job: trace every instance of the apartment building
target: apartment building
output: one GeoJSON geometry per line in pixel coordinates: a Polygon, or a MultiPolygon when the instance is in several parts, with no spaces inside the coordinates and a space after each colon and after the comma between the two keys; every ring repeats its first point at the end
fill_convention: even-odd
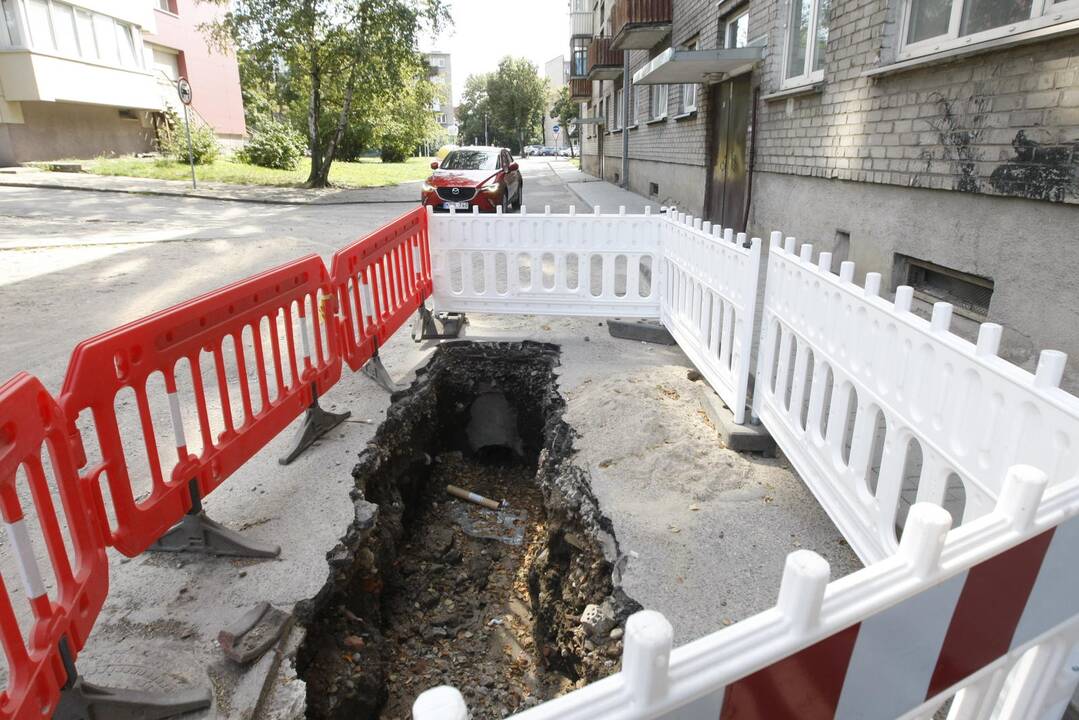
{"type": "Polygon", "coordinates": [[[436,96],[431,107],[436,121],[443,129],[443,142],[452,142],[456,141],[457,129],[454,109],[452,75],[452,65],[450,53],[436,52],[426,53],[430,71],[430,77],[436,88],[436,96]]]}
{"type": "Polygon", "coordinates": [[[560,55],[544,63],[543,75],[548,82],[548,97],[543,119],[543,145],[560,148],[569,146],[568,132],[559,119],[551,117],[550,110],[554,105],[562,89],[567,84],[569,68],[564,55],[560,55]],[[559,133],[553,132],[557,125],[559,133]]]}
{"type": "Polygon", "coordinates": [[[195,119],[208,123],[223,139],[240,141],[246,133],[236,58],[209,49],[197,25],[211,20],[220,7],[181,0],[0,0],[0,165],[39,160],[140,152],[153,149],[155,126],[166,107],[177,102],[174,81],[180,74],[188,77],[193,86],[195,119]]]}
{"type": "MultiPolygon", "coordinates": [[[[914,287],[920,313],[937,299],[955,304],[953,329],[972,338],[979,322],[991,320],[1005,327],[1001,355],[1030,368],[1042,348],[1055,347],[1079,357],[1079,326],[1073,321],[1079,290],[1072,278],[1079,262],[1075,231],[1079,215],[1079,1],[1042,0],[571,0],[571,90],[581,105],[584,170],[699,216],[762,236],[776,228],[857,265],[859,274],[881,272],[885,293],[904,283],[914,287]]],[[[1066,374],[1065,387],[1079,389],[1079,371],[1066,374]]]]}

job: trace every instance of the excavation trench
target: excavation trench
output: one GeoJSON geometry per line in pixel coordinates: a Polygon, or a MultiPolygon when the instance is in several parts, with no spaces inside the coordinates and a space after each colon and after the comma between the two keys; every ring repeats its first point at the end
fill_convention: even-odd
{"type": "Polygon", "coordinates": [[[557,346],[544,344],[459,342],[442,345],[408,390],[396,394],[387,415],[353,471],[354,520],[329,556],[330,578],[318,596],[299,610],[307,635],[297,657],[298,672],[307,685],[307,717],[316,720],[408,719],[414,698],[425,689],[449,683],[462,691],[475,719],[502,717],[617,671],[622,648],[621,629],[627,616],[640,607],[619,589],[620,554],[610,523],[601,513],[585,473],[571,462],[573,431],[563,420],[564,403],[556,384],[557,346]],[[446,492],[450,484],[500,503],[499,509],[486,508],[446,492]]]}

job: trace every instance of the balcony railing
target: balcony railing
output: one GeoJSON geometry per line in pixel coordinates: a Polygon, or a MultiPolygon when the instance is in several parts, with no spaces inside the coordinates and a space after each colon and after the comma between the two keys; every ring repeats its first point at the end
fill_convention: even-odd
{"type": "Polygon", "coordinates": [[[671,33],[672,19],[672,0],[616,0],[611,13],[612,36],[613,40],[612,47],[617,50],[636,49],[651,49],[666,38],[671,33]]]}
{"type": "Polygon", "coordinates": [[[587,101],[592,99],[592,81],[585,79],[571,79],[569,82],[571,100],[578,101],[587,101]]]}
{"type": "Polygon", "coordinates": [[[592,12],[570,12],[571,26],[571,37],[592,37],[594,34],[593,25],[594,21],[592,12]]]}
{"type": "Polygon", "coordinates": [[[612,42],[610,37],[599,37],[593,39],[589,46],[588,53],[588,79],[593,80],[614,80],[621,76],[623,69],[623,51],[611,49],[612,42]]]}

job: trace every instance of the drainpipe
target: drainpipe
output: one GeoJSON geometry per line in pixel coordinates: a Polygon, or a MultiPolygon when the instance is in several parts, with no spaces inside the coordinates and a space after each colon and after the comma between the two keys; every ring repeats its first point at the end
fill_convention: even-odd
{"type": "Polygon", "coordinates": [[[630,71],[630,54],[628,50],[623,50],[624,59],[623,70],[623,107],[622,146],[621,187],[628,189],[629,185],[628,169],[629,165],[629,131],[627,126],[631,125],[629,115],[631,82],[630,71]]]}

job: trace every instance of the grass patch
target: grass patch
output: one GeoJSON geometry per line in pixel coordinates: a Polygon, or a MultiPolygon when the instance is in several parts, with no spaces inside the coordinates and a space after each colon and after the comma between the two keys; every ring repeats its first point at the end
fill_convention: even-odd
{"type": "MultiPolygon", "coordinates": [[[[425,179],[430,173],[430,158],[411,158],[404,163],[396,164],[383,163],[376,158],[357,162],[333,162],[329,179],[335,186],[345,188],[378,187],[425,179]]],[[[196,176],[199,181],[252,185],[294,187],[302,185],[309,173],[310,160],[304,157],[295,170],[269,169],[222,158],[209,165],[196,166],[196,176]]],[[[190,180],[190,166],[166,159],[146,159],[130,157],[102,158],[83,162],[84,170],[97,175],[138,177],[166,180],[190,180]]]]}

